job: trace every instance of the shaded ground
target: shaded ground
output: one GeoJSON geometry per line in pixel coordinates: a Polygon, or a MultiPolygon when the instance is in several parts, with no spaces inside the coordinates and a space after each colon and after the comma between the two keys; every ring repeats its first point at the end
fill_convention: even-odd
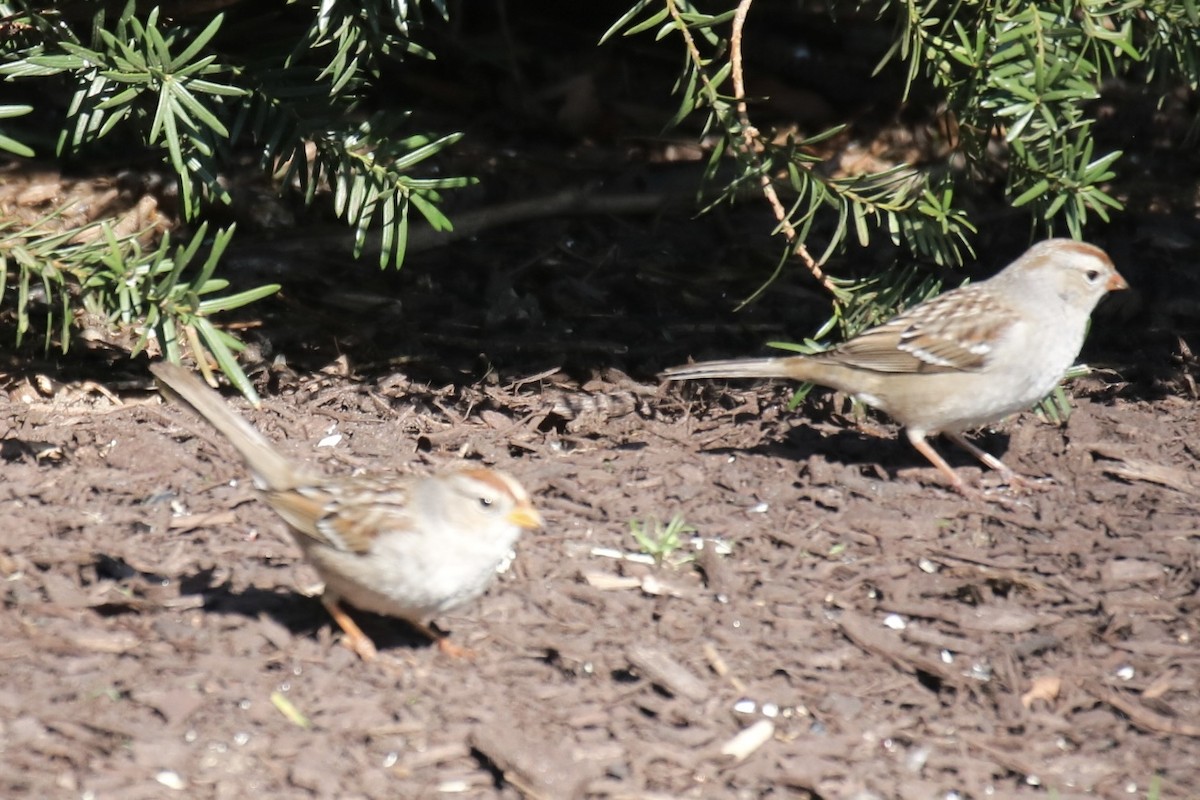
{"type": "MultiPolygon", "coordinates": [[[[972,503],[953,495],[884,422],[854,419],[839,398],[815,397],[793,415],[785,387],[743,384],[659,389],[652,371],[687,357],[761,352],[761,341],[785,336],[799,305],[821,301],[789,278],[749,312],[731,314],[728,299],[753,286],[695,268],[697,254],[725,233],[679,220],[644,226],[577,221],[512,231],[370,280],[402,282],[404,304],[330,319],[302,306],[306,288],[297,280],[252,337],[277,366],[252,370],[268,400],[251,418],[295,457],[335,468],[425,469],[463,457],[501,466],[527,482],[548,519],[547,531],[523,538],[514,566],[480,602],[438,622],[478,658],[452,661],[390,619],[366,620],[383,649],[378,663],[360,664],[343,646],[313,593],[315,578],[277,520],[250,492],[229,449],[187,416],[159,405],[138,367],[96,368],[102,350],[58,368],[58,377],[100,376],[127,401],[121,408],[74,380],[52,397],[36,391],[38,364],[10,374],[0,417],[3,433],[3,682],[0,687],[0,795],[8,797],[452,797],[510,798],[821,797],[825,798],[1146,797],[1156,775],[1164,798],[1200,797],[1200,690],[1195,444],[1199,421],[1174,317],[1156,334],[1129,302],[1102,308],[1088,358],[1116,369],[1075,384],[1078,408],[1065,429],[1024,414],[982,438],[1015,468],[1054,480],[1047,492],[972,503]],[[640,558],[628,522],[681,513],[697,537],[657,566],[640,558]],[[500,252],[506,264],[485,281],[476,266],[500,252]]],[[[1144,274],[1117,240],[1107,244],[1136,287],[1144,274]]],[[[955,453],[972,482],[992,480],[955,453]]]]}

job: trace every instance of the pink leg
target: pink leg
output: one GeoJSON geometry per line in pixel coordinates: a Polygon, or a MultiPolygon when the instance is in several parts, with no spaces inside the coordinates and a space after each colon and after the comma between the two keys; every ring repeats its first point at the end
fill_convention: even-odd
{"type": "Polygon", "coordinates": [[[946,477],[953,489],[961,494],[970,496],[970,492],[962,479],[936,451],[926,439],[923,432],[914,430],[908,428],[906,435],[912,445],[916,449],[946,477]]]}
{"type": "Polygon", "coordinates": [[[989,468],[1000,473],[1005,482],[1012,482],[1017,477],[1015,472],[1005,465],[1002,461],[973,444],[959,433],[945,433],[944,435],[957,445],[968,452],[989,468]]]}
{"type": "Polygon", "coordinates": [[[345,644],[364,661],[371,661],[376,657],[377,651],[373,642],[361,629],[340,605],[339,598],[325,593],[322,597],[322,602],[334,620],[346,635],[345,644]]]}

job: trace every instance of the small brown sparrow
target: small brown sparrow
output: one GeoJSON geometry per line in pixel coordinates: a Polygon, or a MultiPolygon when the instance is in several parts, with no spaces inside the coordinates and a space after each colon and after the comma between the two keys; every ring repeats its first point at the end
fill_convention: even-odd
{"type": "Polygon", "coordinates": [[[284,519],[299,546],[325,582],[322,602],[346,635],[348,646],[366,661],[376,656],[375,645],[340,606],[343,600],[362,610],[401,618],[429,635],[448,653],[462,652],[423,624],[427,618],[476,598],[488,587],[522,531],[542,526],[542,520],[522,486],[506,474],[488,469],[466,469],[432,476],[402,475],[320,476],[296,467],[216,393],[183,367],[160,361],[150,367],[168,396],[194,411],[225,436],[243,457],[264,500],[284,519]]]}
{"type": "Polygon", "coordinates": [[[954,289],[911,308],[888,321],[820,354],[745,360],[713,361],[670,368],[661,375],[670,380],[705,378],[788,378],[834,388],[885,412],[906,428],[907,439],[947,478],[954,489],[966,494],[963,481],[925,439],[940,432],[1011,482],[1019,477],[999,460],[963,438],[963,432],[1030,408],[1055,388],[1080,351],[1094,307],[1109,291],[1129,288],[1107,255],[1096,246],[1065,239],[1052,239],[1038,243],[989,280],[954,289]]]}

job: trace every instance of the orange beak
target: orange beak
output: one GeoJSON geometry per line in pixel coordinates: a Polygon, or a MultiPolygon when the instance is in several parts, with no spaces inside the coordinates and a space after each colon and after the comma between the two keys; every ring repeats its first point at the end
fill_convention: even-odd
{"type": "Polygon", "coordinates": [[[1128,289],[1129,286],[1125,279],[1118,273],[1114,272],[1106,284],[1106,289],[1109,291],[1114,291],[1128,289]]]}
{"type": "Polygon", "coordinates": [[[507,515],[506,520],[511,524],[523,529],[536,529],[542,527],[543,520],[540,514],[530,504],[527,503],[518,505],[507,515]]]}

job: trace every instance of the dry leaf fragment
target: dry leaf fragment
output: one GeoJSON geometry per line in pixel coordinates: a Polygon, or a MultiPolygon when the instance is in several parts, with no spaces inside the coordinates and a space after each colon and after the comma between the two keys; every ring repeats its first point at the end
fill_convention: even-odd
{"type": "Polygon", "coordinates": [[[1062,679],[1057,676],[1039,676],[1032,679],[1032,688],[1021,696],[1021,703],[1027,710],[1031,707],[1036,700],[1043,700],[1050,703],[1058,697],[1061,689],[1062,679]]]}

